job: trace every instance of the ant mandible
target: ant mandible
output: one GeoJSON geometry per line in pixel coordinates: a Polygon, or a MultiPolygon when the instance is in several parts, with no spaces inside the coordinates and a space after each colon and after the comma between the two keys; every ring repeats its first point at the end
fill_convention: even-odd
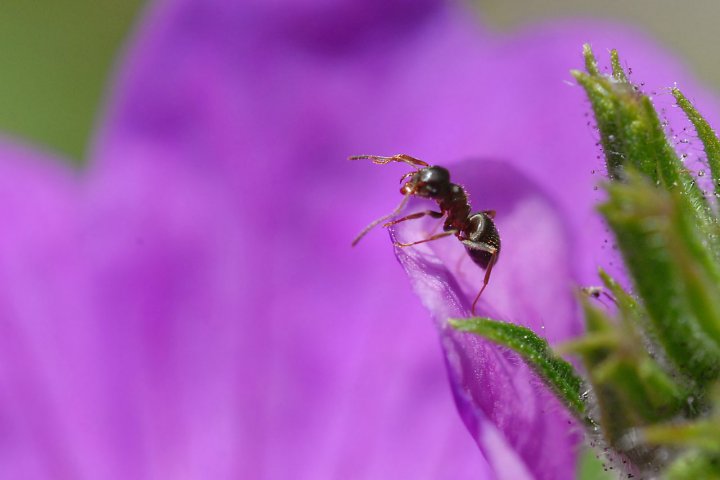
{"type": "Polygon", "coordinates": [[[420,218],[427,215],[437,219],[445,217],[442,233],[434,234],[427,238],[409,243],[394,243],[398,247],[407,247],[435,240],[452,235],[456,236],[465,247],[467,252],[473,261],[486,271],[483,284],[472,304],[472,314],[475,315],[476,304],[487,286],[493,267],[497,262],[500,251],[500,237],[494,222],[495,210],[486,210],[471,214],[471,208],[469,204],[467,194],[462,186],[450,182],[449,170],[439,166],[431,166],[425,162],[405,154],[399,154],[391,156],[363,155],[350,157],[350,160],[370,159],[373,163],[382,165],[394,162],[406,163],[416,169],[402,176],[401,181],[410,178],[399,190],[405,197],[393,212],[372,222],[352,242],[353,247],[374,227],[400,213],[412,195],[431,199],[437,202],[440,211],[427,210],[415,213],[387,222],[382,226],[387,227],[409,220],[420,218]]]}

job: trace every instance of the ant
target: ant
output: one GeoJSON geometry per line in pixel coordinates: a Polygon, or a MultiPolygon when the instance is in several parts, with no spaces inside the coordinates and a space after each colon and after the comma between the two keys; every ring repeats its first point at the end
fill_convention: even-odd
{"type": "Polygon", "coordinates": [[[379,224],[399,214],[412,196],[432,199],[437,202],[440,211],[427,210],[415,213],[387,222],[383,226],[387,228],[398,223],[427,216],[439,219],[445,217],[442,233],[435,234],[421,240],[409,243],[395,243],[395,247],[407,247],[454,235],[465,247],[468,254],[474,262],[486,271],[483,284],[472,304],[472,314],[475,315],[476,304],[487,286],[492,270],[498,259],[500,251],[500,237],[494,222],[495,210],[486,210],[471,214],[471,209],[467,194],[462,186],[450,182],[450,172],[441,166],[431,166],[425,162],[405,154],[399,154],[391,156],[362,155],[350,157],[350,160],[368,159],[377,164],[383,165],[393,162],[406,163],[416,169],[400,177],[402,181],[409,178],[399,191],[405,197],[393,212],[374,221],[361,232],[352,243],[353,247],[372,229],[379,224]]]}

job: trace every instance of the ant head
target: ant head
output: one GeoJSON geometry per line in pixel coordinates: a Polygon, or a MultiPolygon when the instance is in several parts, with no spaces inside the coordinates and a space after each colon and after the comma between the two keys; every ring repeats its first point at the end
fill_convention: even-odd
{"type": "Polygon", "coordinates": [[[450,175],[448,170],[439,166],[430,166],[421,169],[415,172],[410,176],[410,180],[403,185],[400,191],[404,196],[409,194],[427,198],[440,198],[447,194],[450,187],[450,175]]]}

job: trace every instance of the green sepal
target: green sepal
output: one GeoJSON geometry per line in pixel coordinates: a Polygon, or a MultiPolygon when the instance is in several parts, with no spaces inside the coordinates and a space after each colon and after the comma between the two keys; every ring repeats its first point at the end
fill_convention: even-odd
{"type": "Polygon", "coordinates": [[[624,328],[632,330],[634,337],[636,332],[640,331],[644,332],[651,328],[646,309],[614,279],[606,272],[600,268],[598,273],[603,282],[604,286],[609,290],[618,308],[619,317],[622,320],[624,328]]]}
{"type": "Polygon", "coordinates": [[[678,106],[682,109],[693,125],[703,145],[712,178],[716,196],[720,196],[720,142],[715,132],[706,120],[678,88],[673,88],[672,92],[677,102],[678,106]]]}
{"type": "Polygon", "coordinates": [[[680,447],[693,447],[703,451],[716,455],[720,455],[720,422],[715,418],[711,418],[707,420],[690,422],[682,424],[668,425],[658,425],[647,427],[642,430],[642,437],[643,441],[650,444],[680,447]]]}
{"type": "Polygon", "coordinates": [[[603,282],[603,284],[612,294],[619,307],[626,312],[633,312],[632,315],[635,316],[640,304],[613,278],[603,269],[599,268],[598,274],[603,282]]]}
{"type": "MultiPolygon", "coordinates": [[[[563,346],[564,351],[582,355],[606,442],[643,472],[671,480],[720,479],[720,402],[708,390],[720,376],[720,224],[691,170],[687,169],[673,147],[651,101],[627,78],[616,50],[610,53],[611,74],[602,74],[589,46],[584,46],[586,72],[572,72],[587,94],[595,115],[611,183],[606,186],[608,200],[599,208],[614,234],[634,288],[632,296],[602,270],[600,275],[609,293],[594,286],[589,292],[596,297],[603,295],[613,303],[612,315],[583,299],[588,334],[563,346]]],[[[692,122],[704,147],[716,197],[720,199],[720,141],[711,126],[676,87],[672,92],[678,105],[692,122]]]]}
{"type": "Polygon", "coordinates": [[[676,451],[684,452],[668,467],[665,478],[676,480],[715,479],[720,477],[720,385],[716,384],[707,392],[705,401],[708,405],[708,411],[705,416],[697,419],[649,426],[638,430],[637,435],[645,444],[672,448],[676,451]]]}
{"type": "Polygon", "coordinates": [[[585,68],[587,72],[591,75],[596,76],[600,76],[600,71],[595,57],[589,44],[583,44],[583,56],[585,63],[585,68]]]}
{"type": "Polygon", "coordinates": [[[451,319],[449,322],[452,327],[460,331],[476,334],[518,353],[556,395],[577,417],[581,418],[586,408],[582,395],[583,382],[570,363],[557,356],[549,346],[547,341],[536,334],[528,328],[513,324],[489,319],[476,317],[468,319],[451,319]]]}
{"type": "MultiPolygon", "coordinates": [[[[591,385],[598,408],[600,418],[598,419],[605,439],[612,445],[616,445],[620,440],[625,432],[628,425],[637,424],[631,413],[624,408],[624,404],[616,389],[611,385],[602,385],[593,376],[594,369],[608,359],[617,344],[617,336],[613,329],[612,323],[602,310],[595,308],[584,302],[584,308],[587,334],[586,338],[595,335],[616,336],[612,344],[594,346],[575,341],[575,345],[582,347],[575,352],[579,354],[588,373],[588,380],[591,385]]],[[[566,351],[571,344],[564,344],[561,348],[566,351]]]]}
{"type": "MultiPolygon", "coordinates": [[[[617,50],[613,49],[610,53],[611,59],[612,76],[617,82],[629,84],[630,83],[621,65],[620,59],[617,50]]],[[[589,46],[586,51],[584,48],[584,53],[589,56],[594,57],[593,53],[589,46]]]]}
{"type": "MultiPolygon", "coordinates": [[[[626,320],[619,322],[612,320],[605,311],[590,304],[586,298],[582,302],[586,323],[587,336],[562,346],[564,351],[573,350],[582,357],[600,412],[600,425],[607,440],[617,448],[629,428],[647,425],[657,421],[670,418],[681,409],[686,395],[683,388],[674,382],[643,348],[637,348],[643,343],[633,323],[626,320]],[[608,339],[604,342],[584,340],[594,338],[608,339]]],[[[646,451],[641,449],[629,454],[644,455],[646,451]]]]}
{"type": "Polygon", "coordinates": [[[643,424],[664,419],[677,412],[681,403],[682,396],[681,390],[655,362],[648,358],[636,359],[631,357],[622,358],[622,352],[617,352],[605,361],[595,367],[592,376],[596,383],[606,385],[612,385],[618,392],[618,396],[623,398],[624,408],[633,408],[636,412],[635,417],[643,424]]]}
{"type": "Polygon", "coordinates": [[[586,92],[592,106],[600,134],[600,139],[605,155],[608,174],[613,181],[626,179],[626,170],[631,167],[667,190],[678,190],[686,197],[704,225],[714,228],[716,223],[708,202],[691,174],[686,168],[667,139],[661,123],[650,99],[629,82],[622,69],[616,50],[611,51],[612,76],[602,75],[597,68],[597,63],[590,47],[586,45],[584,51],[587,72],[573,71],[573,75],[586,92]]]}
{"type": "Polygon", "coordinates": [[[581,453],[578,462],[578,471],[576,476],[577,480],[617,480],[617,475],[613,470],[609,470],[606,463],[606,459],[603,454],[597,452],[591,448],[585,447],[581,453]]]}
{"type": "Polygon", "coordinates": [[[698,451],[690,451],[683,454],[672,463],[665,472],[663,477],[667,480],[720,480],[720,456],[716,455],[710,455],[706,453],[698,451]]]}
{"type": "Polygon", "coordinates": [[[697,225],[698,221],[680,193],[672,194],[657,188],[640,176],[629,171],[625,182],[607,184],[608,201],[599,208],[614,232],[627,267],[632,275],[636,288],[648,312],[652,326],[650,334],[661,344],[668,358],[697,385],[702,385],[717,377],[720,370],[720,274],[704,232],[697,225]]]}

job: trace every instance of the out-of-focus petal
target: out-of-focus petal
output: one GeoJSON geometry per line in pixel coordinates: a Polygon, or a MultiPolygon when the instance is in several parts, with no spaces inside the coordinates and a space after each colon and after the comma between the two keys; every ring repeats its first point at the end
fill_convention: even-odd
{"type": "MultiPolygon", "coordinates": [[[[193,9],[169,11],[174,36],[152,36],[138,64],[151,66],[152,45],[186,41],[182,57],[154,54],[158,70],[179,84],[168,88],[151,76],[130,80],[116,117],[111,117],[105,140],[99,143],[92,176],[99,192],[115,191],[112,200],[93,204],[127,203],[122,192],[153,191],[159,199],[171,194],[163,182],[176,183],[179,171],[227,195],[226,206],[232,213],[211,209],[219,219],[239,225],[240,238],[218,236],[226,253],[222,266],[240,277],[220,290],[238,302],[238,313],[226,317],[242,340],[226,364],[234,369],[238,387],[226,393],[237,409],[236,439],[229,446],[243,452],[233,465],[248,478],[462,478],[488,477],[487,467],[455,414],[434,332],[412,294],[381,238],[373,238],[353,252],[348,243],[366,220],[367,202],[378,212],[384,206],[360,193],[372,173],[353,173],[344,159],[351,150],[326,117],[325,111],[335,107],[309,79],[297,80],[297,88],[307,90],[307,100],[286,88],[293,76],[314,76],[304,63],[286,66],[295,71],[278,79],[277,60],[291,61],[296,47],[276,39],[263,45],[268,48],[253,67],[244,43],[254,31],[238,27],[245,19],[195,4],[193,9]],[[368,262],[366,256],[385,253],[387,260],[380,265],[368,262]],[[301,102],[320,102],[303,114],[301,102]],[[343,186],[356,190],[358,197],[347,196],[343,186]],[[258,87],[267,92],[265,101],[257,96],[258,87]]],[[[158,263],[150,258],[129,264],[127,278],[153,279],[145,272],[158,263]]],[[[107,290],[133,296],[134,290],[109,284],[107,290]]],[[[208,450],[207,463],[227,465],[208,450]]],[[[105,308],[117,312],[113,296],[106,296],[105,308]]],[[[308,59],[310,68],[326,63],[321,57],[308,59]]],[[[113,221],[118,217],[113,208],[103,207],[113,221]]]]}
{"type": "MultiPolygon", "coordinates": [[[[468,258],[464,248],[454,237],[405,248],[398,248],[396,252],[421,300],[432,313],[442,339],[457,403],[465,422],[499,478],[512,479],[527,478],[548,479],[573,478],[579,429],[553,396],[518,358],[505,350],[475,336],[454,331],[447,323],[448,318],[462,318],[470,315],[470,305],[482,283],[484,272],[468,258]]],[[[494,209],[502,243],[499,261],[478,306],[478,314],[527,326],[553,342],[570,338],[577,334],[580,325],[571,287],[574,277],[568,256],[569,242],[562,219],[546,195],[522,173],[505,163],[486,161],[469,161],[454,166],[450,178],[466,187],[471,197],[483,199],[476,209],[494,209]]],[[[404,243],[427,238],[437,220],[403,222],[394,227],[392,238],[404,243]]]]}
{"type": "Polygon", "coordinates": [[[85,313],[81,253],[76,248],[79,214],[79,179],[58,160],[38,151],[3,140],[0,146],[0,217],[3,223],[0,238],[0,393],[0,478],[17,478],[70,478],[79,473],[71,457],[73,438],[66,435],[70,426],[87,404],[73,398],[75,391],[64,387],[70,382],[83,383],[94,368],[85,362],[76,369],[66,369],[80,351],[89,347],[87,334],[88,318],[85,313]]]}

